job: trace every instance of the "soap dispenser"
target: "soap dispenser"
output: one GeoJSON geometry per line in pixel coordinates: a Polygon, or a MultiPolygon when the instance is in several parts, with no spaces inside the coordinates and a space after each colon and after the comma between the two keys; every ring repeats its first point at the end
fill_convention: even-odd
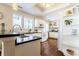
{"type": "Polygon", "coordinates": [[[5,23],[1,23],[1,33],[4,34],[5,32],[5,23]]]}

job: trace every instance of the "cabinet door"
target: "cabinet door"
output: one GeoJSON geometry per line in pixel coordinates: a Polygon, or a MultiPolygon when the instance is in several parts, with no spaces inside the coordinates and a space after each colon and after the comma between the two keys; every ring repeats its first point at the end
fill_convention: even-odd
{"type": "Polygon", "coordinates": [[[15,51],[15,55],[18,56],[40,56],[40,51],[41,53],[40,48],[41,48],[40,44],[40,40],[35,40],[37,41],[34,41],[26,43],[16,46],[15,51]]]}
{"type": "Polygon", "coordinates": [[[2,56],[14,56],[15,54],[15,38],[13,37],[6,37],[8,38],[0,38],[1,39],[2,39],[2,56]]]}
{"type": "Polygon", "coordinates": [[[52,38],[58,38],[58,33],[54,32],[49,32],[49,37],[52,38]]]}

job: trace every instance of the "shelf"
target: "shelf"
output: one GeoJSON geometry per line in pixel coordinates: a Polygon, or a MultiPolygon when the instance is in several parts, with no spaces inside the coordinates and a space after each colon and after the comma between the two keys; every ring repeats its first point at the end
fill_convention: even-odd
{"type": "Polygon", "coordinates": [[[64,25],[63,27],[70,27],[75,28],[79,28],[79,24],[77,25],[67,25],[69,26],[64,25]]]}
{"type": "Polygon", "coordinates": [[[64,16],[63,18],[74,17],[79,17],[78,13],[77,15],[68,16],[64,16]]]}

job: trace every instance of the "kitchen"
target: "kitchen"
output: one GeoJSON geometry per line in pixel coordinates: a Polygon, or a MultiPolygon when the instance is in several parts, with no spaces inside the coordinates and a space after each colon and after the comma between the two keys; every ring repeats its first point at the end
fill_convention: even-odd
{"type": "MultiPolygon", "coordinates": [[[[67,33],[65,29],[69,30],[70,29],[65,28],[64,23],[63,17],[65,16],[66,18],[65,14],[67,9],[69,10],[75,7],[78,4],[68,4],[70,3],[66,4],[62,3],[58,4],[58,3],[53,4],[49,3],[48,4],[26,3],[1,3],[0,6],[0,50],[1,56],[41,56],[41,43],[48,41],[50,39],[54,40],[53,39],[57,41],[56,44],[57,42],[57,49],[66,55],[68,55],[64,53],[65,48],[63,48],[64,33],[66,32],[67,33]],[[53,6],[53,9],[49,6],[46,5],[50,5],[53,6]]],[[[66,38],[65,38],[66,40],[68,39],[66,38]]],[[[71,51],[71,49],[68,50],[71,51]]],[[[69,28],[71,29],[70,26],[69,28]]]]}
{"type": "MultiPolygon", "coordinates": [[[[47,23],[43,20],[45,18],[38,16],[34,16],[24,12],[24,11],[21,10],[17,11],[14,9],[14,11],[10,5],[12,4],[8,5],[9,4],[0,4],[1,17],[2,17],[0,21],[0,37],[1,43],[1,47],[0,51],[1,49],[1,54],[2,56],[7,55],[40,55],[40,47],[41,49],[40,41],[43,41],[41,40],[42,38],[42,31],[46,32],[45,31],[46,31],[45,28],[46,25],[43,24],[47,23]],[[24,50],[22,49],[24,46],[24,50]],[[11,49],[8,48],[11,47],[11,49]],[[35,52],[36,50],[36,54],[35,52]],[[44,27],[44,30],[43,29],[44,27]],[[29,48],[26,48],[27,47],[29,48]],[[25,51],[26,50],[28,51],[25,51]],[[13,51],[15,52],[12,52],[13,51]]],[[[14,4],[13,7],[15,6],[16,7],[15,5],[17,4],[14,4]]]]}

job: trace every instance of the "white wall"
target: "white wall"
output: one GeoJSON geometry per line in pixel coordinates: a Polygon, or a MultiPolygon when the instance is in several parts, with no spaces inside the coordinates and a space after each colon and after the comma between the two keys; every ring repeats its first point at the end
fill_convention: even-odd
{"type": "Polygon", "coordinates": [[[61,19],[59,18],[63,15],[59,14],[61,13],[57,11],[58,12],[52,12],[46,15],[46,20],[53,22],[51,23],[56,22],[56,26],[57,24],[56,28],[57,26],[59,30],[59,22],[61,19]]]}
{"type": "MultiPolygon", "coordinates": [[[[3,4],[0,4],[0,12],[2,12],[4,16],[4,17],[1,21],[0,19],[0,24],[3,23],[5,23],[5,29],[9,31],[12,30],[13,30],[12,21],[12,17],[13,13],[21,15],[24,17],[31,19],[30,20],[34,19],[34,16],[25,12],[18,10],[20,11],[13,11],[12,8],[3,4]]],[[[36,20],[41,19],[43,20],[44,19],[40,17],[36,17],[39,18],[36,20]]],[[[1,27],[0,25],[0,29],[1,31],[1,27]]],[[[40,20],[39,23],[41,23],[40,20]]]]}
{"type": "MultiPolygon", "coordinates": [[[[65,33],[70,33],[71,29],[70,31],[70,27],[67,31],[63,31],[63,16],[64,16],[66,12],[65,11],[70,8],[74,8],[72,7],[76,5],[72,5],[67,7],[66,7],[53,12],[51,12],[45,16],[47,17],[45,18],[52,20],[57,20],[59,29],[58,38],[58,42],[57,40],[58,44],[58,49],[61,50],[62,48],[62,44],[63,36],[62,38],[64,32],[65,33]]],[[[66,29],[65,28],[65,30],[66,30],[66,29]]]]}
{"type": "MultiPolygon", "coordinates": [[[[0,20],[0,24],[3,23],[5,23],[6,26],[5,27],[6,30],[10,31],[12,27],[12,9],[8,7],[1,4],[0,5],[0,12],[4,13],[3,14],[3,19],[0,20]]],[[[1,27],[0,25],[0,29],[1,31],[1,27]]]]}

